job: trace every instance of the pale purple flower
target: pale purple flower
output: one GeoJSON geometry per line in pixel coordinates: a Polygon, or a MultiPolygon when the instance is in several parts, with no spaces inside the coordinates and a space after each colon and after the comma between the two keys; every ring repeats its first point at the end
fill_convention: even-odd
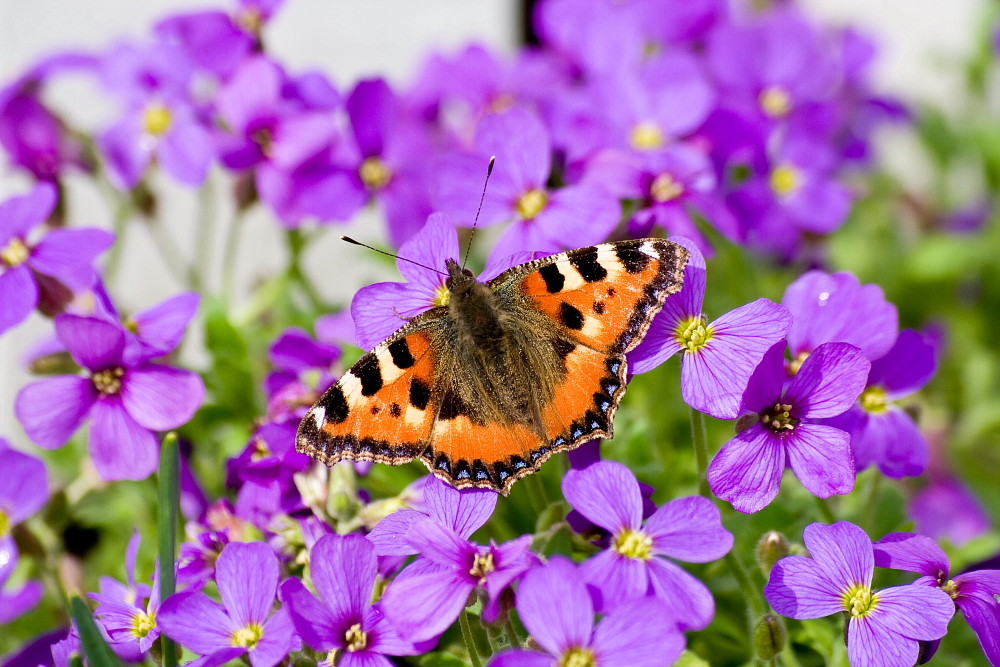
{"type": "Polygon", "coordinates": [[[975,632],[988,659],[992,665],[1000,665],[1000,574],[1000,570],[984,569],[968,571],[952,577],[949,558],[933,539],[925,536],[908,533],[894,533],[885,536],[873,545],[876,566],[919,573],[923,575],[914,584],[939,588],[949,595],[975,632]]]}
{"type": "Polygon", "coordinates": [[[448,214],[461,225],[472,226],[478,208],[487,164],[491,155],[496,157],[495,167],[486,191],[478,224],[483,227],[510,221],[510,225],[494,247],[493,257],[506,257],[522,251],[556,251],[605,241],[617,224],[621,213],[620,203],[603,188],[582,184],[553,189],[547,184],[552,168],[552,144],[548,131],[536,114],[521,108],[514,108],[502,113],[489,115],[481,119],[477,127],[474,153],[456,155],[444,160],[436,175],[435,207],[448,214]]]}
{"type": "Polygon", "coordinates": [[[629,355],[629,368],[634,373],[643,373],[655,368],[677,353],[682,353],[682,395],[687,405],[721,419],[731,419],[738,416],[743,393],[752,374],[766,352],[786,335],[792,319],[784,307],[763,298],[729,312],[710,323],[703,311],[707,274],[704,258],[696,245],[688,239],[675,237],[671,239],[687,248],[691,255],[684,272],[684,284],[681,292],[667,299],[663,309],[654,319],[643,341],[629,355]]]}
{"type": "Polygon", "coordinates": [[[516,604],[520,619],[541,651],[518,648],[503,651],[489,663],[489,667],[561,667],[571,665],[586,665],[594,667],[658,667],[671,664],[678,660],[685,647],[684,636],[678,631],[675,617],[665,604],[654,597],[640,597],[622,603],[595,624],[594,619],[595,608],[583,579],[584,574],[565,557],[555,556],[550,562],[527,573],[518,589],[516,604]]]}
{"type": "Polygon", "coordinates": [[[596,609],[601,613],[613,612],[623,601],[650,596],[657,598],[672,608],[682,607],[684,611],[676,620],[682,629],[704,629],[713,618],[715,605],[711,593],[704,584],[674,563],[671,559],[702,563],[722,558],[733,546],[733,536],[722,526],[720,512],[708,498],[696,496],[676,499],[663,505],[644,521],[640,486],[634,474],[623,464],[611,461],[600,461],[582,470],[571,470],[563,480],[563,491],[572,508],[610,533],[610,546],[581,564],[581,573],[593,589],[596,609]]]}
{"type": "Polygon", "coordinates": [[[793,321],[788,336],[794,366],[799,364],[823,342],[847,342],[860,349],[869,362],[881,358],[891,349],[898,335],[898,313],[896,307],[886,300],[882,288],[874,284],[862,285],[854,275],[848,272],[827,273],[820,271],[811,271],[802,275],[786,289],[782,302],[792,314],[793,321]]]}
{"type": "Polygon", "coordinates": [[[290,385],[295,385],[303,390],[324,391],[335,379],[331,372],[334,365],[340,358],[342,353],[339,346],[313,338],[304,330],[292,327],[285,330],[268,349],[268,357],[274,369],[265,380],[265,391],[271,398],[290,385]]]}
{"type": "Polygon", "coordinates": [[[982,503],[965,483],[946,471],[937,469],[932,465],[929,471],[927,484],[913,495],[909,502],[908,515],[916,522],[915,531],[938,540],[947,540],[959,547],[975,538],[990,530],[992,523],[989,515],[982,503]]]}
{"type": "Polygon", "coordinates": [[[57,194],[55,187],[47,183],[39,183],[26,195],[10,199],[0,204],[0,333],[21,322],[37,307],[45,314],[52,316],[62,311],[75,291],[90,288],[96,277],[92,264],[95,258],[113,243],[115,237],[107,231],[95,229],[53,229],[38,240],[34,231],[49,218],[56,206],[57,194]]]}
{"type": "Polygon", "coordinates": [[[0,625],[13,621],[37,605],[44,593],[44,588],[41,582],[36,580],[28,580],[15,589],[8,590],[7,584],[18,565],[19,559],[19,553],[13,537],[0,535],[0,625]]]}
{"type": "Polygon", "coordinates": [[[259,542],[228,544],[218,559],[216,581],[223,604],[219,604],[200,591],[178,593],[163,601],[158,618],[158,623],[163,633],[203,658],[191,664],[218,665],[246,655],[253,667],[273,667],[286,658],[295,645],[293,627],[286,610],[282,609],[272,612],[280,576],[279,561],[269,546],[259,542]]]}
{"type": "Polygon", "coordinates": [[[378,573],[378,566],[373,547],[361,534],[345,535],[327,535],[316,542],[310,553],[310,570],[312,583],[319,594],[319,599],[308,590],[299,579],[290,578],[281,585],[281,597],[298,634],[306,644],[315,650],[328,653],[327,659],[319,664],[343,667],[391,667],[394,663],[384,656],[417,655],[422,651],[402,639],[385,617],[380,604],[372,604],[371,600],[378,573]]]}
{"type": "Polygon", "coordinates": [[[187,292],[174,296],[155,306],[137,313],[123,316],[118,310],[100,281],[95,286],[95,315],[105,318],[109,321],[121,324],[126,337],[126,348],[123,356],[127,363],[136,363],[169,355],[180,343],[188,327],[195,316],[200,305],[201,297],[195,292],[187,292]]]}
{"type": "Polygon", "coordinates": [[[777,495],[786,465],[791,468],[808,491],[821,498],[848,493],[855,487],[855,467],[848,433],[816,421],[841,414],[855,402],[863,389],[870,365],[857,348],[845,343],[826,343],[817,348],[806,360],[786,388],[787,378],[784,361],[785,344],[781,342],[768,351],[750,379],[741,403],[742,422],[748,418],[756,420],[726,443],[716,455],[708,469],[708,481],[713,492],[741,512],[754,513],[766,507],[777,495]]]}
{"type": "Polygon", "coordinates": [[[781,615],[797,619],[812,619],[846,612],[848,619],[847,636],[848,654],[853,667],[911,667],[917,662],[920,642],[934,640],[944,636],[954,611],[953,601],[940,589],[916,585],[899,586],[878,590],[872,588],[875,559],[871,539],[858,527],[845,521],[830,525],[814,523],[805,528],[803,540],[812,557],[790,556],[780,559],[771,571],[765,594],[773,609],[781,615]]]}
{"type": "Polygon", "coordinates": [[[178,563],[177,581],[180,587],[192,589],[200,589],[215,576],[216,563],[220,554],[230,542],[239,542],[251,539],[252,526],[242,518],[237,516],[229,500],[222,498],[209,506],[200,520],[190,522],[185,526],[186,540],[180,545],[178,563]]]}
{"type": "Polygon", "coordinates": [[[36,605],[42,597],[43,587],[40,581],[29,580],[16,590],[5,591],[6,585],[18,563],[18,551],[12,533],[13,529],[43,507],[49,498],[49,479],[44,463],[40,460],[11,448],[6,440],[0,436],[0,528],[0,624],[10,622],[36,605]]]}
{"type": "Polygon", "coordinates": [[[159,443],[155,432],[177,428],[187,422],[202,403],[205,391],[201,378],[191,371],[147,362],[131,364],[124,359],[126,337],[121,327],[98,318],[63,314],[55,322],[57,336],[76,362],[86,370],[87,376],[60,376],[37,381],[23,388],[16,398],[15,411],[25,430],[35,443],[47,449],[62,447],[87,418],[91,419],[89,444],[97,472],[106,480],[144,479],[157,468],[159,457],[159,443]]]}
{"type": "Polygon", "coordinates": [[[851,443],[857,469],[862,470],[875,464],[883,474],[894,478],[922,475],[931,459],[929,446],[910,414],[895,403],[923,387],[933,377],[936,367],[935,349],[914,330],[903,330],[890,350],[883,356],[873,361],[865,388],[856,404],[843,414],[825,422],[851,434],[851,443]]]}

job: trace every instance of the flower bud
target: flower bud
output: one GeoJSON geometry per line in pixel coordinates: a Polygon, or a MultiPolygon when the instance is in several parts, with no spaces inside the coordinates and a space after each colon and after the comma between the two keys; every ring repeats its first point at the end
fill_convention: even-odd
{"type": "Polygon", "coordinates": [[[765,574],[769,574],[775,563],[780,559],[790,554],[790,546],[786,537],[781,533],[777,531],[769,531],[763,535],[756,545],[756,558],[759,566],[765,574]]]}
{"type": "Polygon", "coordinates": [[[756,657],[763,660],[770,660],[783,650],[786,640],[786,632],[778,617],[772,614],[767,614],[760,619],[754,628],[754,644],[756,657]]]}

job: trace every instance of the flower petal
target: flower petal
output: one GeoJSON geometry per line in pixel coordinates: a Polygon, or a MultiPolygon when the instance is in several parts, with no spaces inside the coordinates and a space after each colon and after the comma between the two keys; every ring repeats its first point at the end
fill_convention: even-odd
{"type": "Polygon", "coordinates": [[[143,343],[159,354],[153,356],[159,356],[171,352],[180,342],[187,327],[197,312],[201,298],[197,292],[186,292],[170,298],[154,307],[140,313],[133,318],[143,343]]]}
{"type": "Polygon", "coordinates": [[[786,462],[785,448],[779,436],[760,424],[755,424],[737,435],[723,446],[709,465],[707,476],[712,492],[720,498],[729,501],[739,512],[750,513],[756,512],[767,506],[777,496],[786,462]]]}
{"type": "Polygon", "coordinates": [[[216,569],[216,581],[226,609],[239,628],[252,623],[263,624],[271,611],[280,574],[277,558],[269,545],[261,542],[232,542],[226,545],[218,559],[216,569]]]}
{"type": "Polygon", "coordinates": [[[191,186],[197,186],[203,183],[214,156],[212,137],[200,124],[189,122],[178,122],[162,140],[158,148],[158,160],[163,169],[181,184],[191,186]]]}
{"type": "Polygon", "coordinates": [[[259,643],[248,653],[252,667],[274,667],[283,661],[292,649],[293,643],[294,628],[286,610],[279,608],[263,625],[263,633],[259,643]]]}
{"type": "Polygon", "coordinates": [[[934,347],[918,333],[913,330],[907,329],[900,332],[893,347],[882,357],[872,362],[872,367],[869,376],[869,384],[879,384],[889,390],[889,399],[895,399],[911,394],[925,385],[935,373],[937,362],[934,347]]]}
{"type": "Polygon", "coordinates": [[[600,461],[582,470],[572,470],[567,473],[562,484],[564,495],[572,506],[589,520],[615,534],[627,529],[639,528],[642,518],[642,500],[637,479],[633,473],[623,464],[612,461],[600,461]]]}
{"type": "Polygon", "coordinates": [[[498,494],[493,491],[482,489],[465,489],[459,490],[434,476],[430,476],[423,487],[424,501],[428,515],[454,530],[458,534],[464,538],[468,538],[488,521],[497,504],[498,494]]]}
{"type": "Polygon", "coordinates": [[[887,588],[876,593],[879,602],[869,616],[876,623],[880,624],[884,629],[912,639],[928,641],[942,638],[947,632],[948,625],[955,612],[955,604],[949,595],[939,588],[912,584],[887,588]]]}
{"type": "Polygon", "coordinates": [[[919,645],[916,640],[910,639],[893,632],[885,632],[870,616],[863,619],[852,619],[848,625],[848,656],[851,665],[877,665],[881,667],[912,667],[917,663],[919,652],[919,645]]]}
{"type": "Polygon", "coordinates": [[[96,371],[107,369],[120,364],[125,343],[125,336],[120,327],[101,319],[68,314],[62,314],[55,319],[56,335],[80,366],[96,371]]]}
{"type": "Polygon", "coordinates": [[[238,627],[226,613],[222,606],[208,598],[204,593],[199,591],[178,593],[166,599],[161,606],[157,616],[157,623],[165,634],[195,653],[207,655],[219,650],[233,647],[233,635],[238,627]]]}
{"type": "Polygon", "coordinates": [[[127,479],[136,480],[145,479],[156,470],[159,460],[159,441],[155,435],[135,422],[128,414],[117,396],[103,397],[95,402],[91,411],[90,448],[95,467],[103,480],[112,481],[127,479]]]}
{"type": "Polygon", "coordinates": [[[360,618],[369,605],[378,569],[373,545],[364,536],[356,534],[344,536],[330,534],[321,538],[313,547],[310,558],[313,582],[317,590],[336,617],[347,616],[356,616],[360,618]]]}
{"type": "Polygon", "coordinates": [[[874,544],[874,562],[876,566],[919,573],[937,578],[938,576],[948,577],[950,570],[950,564],[948,556],[934,540],[928,536],[911,533],[890,533],[874,544]]]}
{"type": "Polygon", "coordinates": [[[3,473],[0,477],[0,507],[12,525],[20,523],[44,506],[49,496],[49,483],[47,471],[43,461],[13,449],[0,449],[0,469],[3,473]]]}
{"type": "Polygon", "coordinates": [[[179,427],[189,421],[204,400],[205,392],[204,384],[199,375],[187,370],[156,364],[145,364],[127,371],[123,379],[121,396],[125,408],[138,423],[151,430],[164,431],[179,427]]]}
{"type": "Polygon", "coordinates": [[[94,282],[95,272],[92,265],[95,258],[114,244],[115,237],[112,233],[99,229],[57,229],[45,236],[33,249],[28,263],[35,271],[56,278],[72,290],[77,291],[89,288],[94,282]]]}
{"type": "Polygon", "coordinates": [[[80,426],[97,398],[98,393],[90,379],[76,376],[61,376],[38,381],[25,386],[18,394],[15,403],[15,412],[29,437],[39,446],[49,449],[62,447],[80,426]]]}
{"type": "Polygon", "coordinates": [[[830,580],[844,587],[859,584],[870,586],[874,569],[874,555],[870,538],[862,529],[851,523],[843,521],[830,525],[815,523],[806,526],[803,533],[803,541],[815,561],[820,564],[830,580]]]}
{"type": "Polygon", "coordinates": [[[773,407],[775,403],[781,400],[787,377],[784,360],[784,356],[786,345],[784,341],[780,341],[767,350],[749,378],[741,402],[741,411],[759,413],[763,412],[773,407]]]}
{"type": "Polygon", "coordinates": [[[501,652],[494,656],[489,662],[488,667],[553,667],[557,664],[552,655],[524,649],[509,649],[501,652]]]}
{"type": "Polygon", "coordinates": [[[589,645],[594,624],[594,611],[591,599],[576,567],[565,557],[555,556],[544,566],[529,571],[521,582],[516,599],[517,610],[525,627],[536,642],[553,656],[560,656],[570,647],[584,647],[589,645]]]}
{"type": "Polygon", "coordinates": [[[977,636],[985,654],[991,665],[1000,665],[1000,610],[995,601],[991,604],[982,600],[970,599],[959,600],[959,605],[969,624],[977,636]]]}
{"type": "Polygon", "coordinates": [[[453,531],[436,520],[431,518],[425,518],[413,523],[406,537],[407,542],[422,555],[429,560],[442,566],[457,570],[471,562],[476,550],[474,546],[453,531]]]}
{"type": "Polygon", "coordinates": [[[5,269],[0,275],[0,334],[25,320],[38,304],[39,294],[37,285],[28,266],[21,266],[5,269]]]}
{"type": "Polygon", "coordinates": [[[785,439],[788,464],[808,490],[819,498],[827,498],[833,495],[841,495],[849,493],[854,489],[856,478],[855,464],[850,445],[850,436],[845,432],[831,426],[807,423],[800,423],[785,439]]]}
{"type": "Polygon", "coordinates": [[[646,521],[645,529],[653,539],[654,552],[684,561],[703,563],[719,559],[729,552],[733,545],[733,535],[722,526],[720,510],[706,497],[694,496],[673,500],[663,505],[646,521]]]}
{"type": "Polygon", "coordinates": [[[776,612],[789,618],[802,619],[820,618],[845,610],[843,594],[847,587],[847,582],[832,581],[825,570],[824,565],[811,558],[800,556],[788,556],[778,560],[772,570],[764,592],[769,603],[776,612]]]}
{"type": "Polygon", "coordinates": [[[799,371],[792,380],[785,395],[785,401],[793,406],[794,413],[799,417],[824,418],[839,415],[851,407],[864,389],[870,368],[870,363],[859,348],[847,343],[824,343],[815,349],[803,363],[799,371]]]}
{"type": "Polygon", "coordinates": [[[599,623],[594,633],[593,650],[600,655],[600,667],[657,667],[674,664],[679,658],[685,647],[685,638],[676,628],[675,620],[665,604],[654,598],[640,598],[619,606],[599,623]]]}
{"type": "Polygon", "coordinates": [[[600,613],[606,613],[623,600],[646,595],[649,587],[648,565],[642,560],[627,557],[612,549],[606,549],[585,560],[579,567],[580,572],[588,585],[595,610],[600,613]]]}
{"type": "Polygon", "coordinates": [[[655,597],[667,604],[670,609],[683,609],[683,613],[673,620],[684,630],[699,630],[708,626],[714,616],[715,606],[712,594],[701,581],[672,562],[663,558],[655,557],[648,562],[650,587],[655,597]]]}
{"type": "Polygon", "coordinates": [[[383,518],[366,537],[374,544],[376,554],[383,556],[407,556],[417,553],[405,540],[406,533],[415,521],[426,518],[426,514],[410,509],[401,509],[383,518]]]}
{"type": "MultiPolygon", "coordinates": [[[[351,312],[355,325],[355,333],[358,346],[364,349],[371,349],[406,324],[407,318],[417,313],[404,312],[399,309],[400,302],[406,302],[413,292],[413,287],[402,283],[383,282],[363,287],[355,295],[351,304],[351,312]]],[[[426,302],[425,309],[430,308],[431,304],[426,302]]]]}
{"type": "Polygon", "coordinates": [[[14,237],[23,238],[32,229],[46,220],[55,208],[57,197],[57,189],[49,182],[40,182],[34,186],[32,190],[24,195],[14,197],[0,203],[0,246],[5,246],[14,237]]]}
{"type": "Polygon", "coordinates": [[[458,577],[441,571],[408,577],[399,577],[390,584],[382,599],[384,613],[403,638],[413,643],[435,638],[449,628],[462,612],[475,586],[458,577]]]}
{"type": "Polygon", "coordinates": [[[325,652],[346,647],[345,637],[341,634],[337,619],[332,616],[330,610],[311,593],[305,587],[299,579],[292,577],[283,582],[280,588],[283,603],[299,636],[312,649],[325,652]]]}

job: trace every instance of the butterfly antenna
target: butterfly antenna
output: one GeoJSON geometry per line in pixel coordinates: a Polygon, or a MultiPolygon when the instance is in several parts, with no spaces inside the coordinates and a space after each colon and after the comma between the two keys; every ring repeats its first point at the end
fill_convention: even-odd
{"type": "Polygon", "coordinates": [[[488,165],[487,173],[479,205],[470,234],[465,255],[464,255],[462,264],[463,270],[466,265],[479,216],[481,212],[482,207],[489,179],[493,170],[496,158],[495,156],[491,156],[488,165]]]}
{"type": "Polygon", "coordinates": [[[350,237],[342,235],[340,239],[352,244],[360,246],[384,255],[400,260],[411,263],[439,274],[448,277],[447,273],[416,261],[405,257],[384,251],[356,240],[350,237]]]}

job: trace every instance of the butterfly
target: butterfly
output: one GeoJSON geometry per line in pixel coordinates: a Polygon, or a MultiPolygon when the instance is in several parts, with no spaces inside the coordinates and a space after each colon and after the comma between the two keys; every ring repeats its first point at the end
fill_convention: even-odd
{"type": "Polygon", "coordinates": [[[483,284],[453,259],[446,260],[448,303],[421,313],[357,361],[304,416],[297,431],[297,449],[330,466],[344,459],[400,465],[418,459],[435,475],[458,488],[488,488],[507,496],[514,481],[534,472],[555,453],[570,450],[593,438],[612,438],[614,415],[626,389],[627,353],[639,344],[668,296],[681,290],[688,251],[678,244],[660,239],[640,239],[607,243],[560,253],[515,266],[483,284]]]}

